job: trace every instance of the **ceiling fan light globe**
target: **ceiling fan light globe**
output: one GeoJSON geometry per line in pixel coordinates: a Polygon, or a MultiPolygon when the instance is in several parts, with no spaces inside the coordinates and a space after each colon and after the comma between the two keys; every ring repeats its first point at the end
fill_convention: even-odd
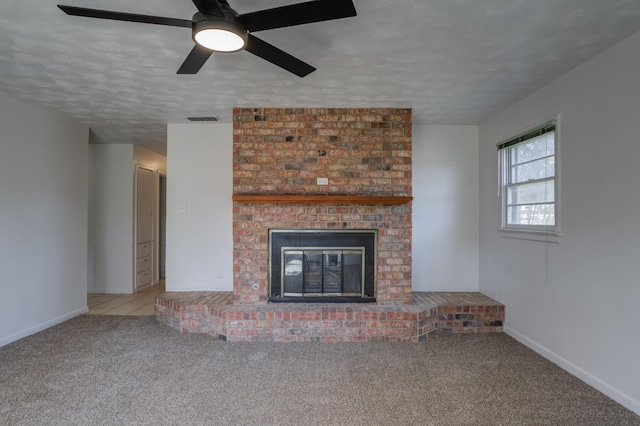
{"type": "Polygon", "coordinates": [[[219,52],[234,52],[243,49],[245,45],[245,38],[227,29],[213,28],[199,30],[194,36],[194,40],[200,45],[208,49],[219,52]]]}

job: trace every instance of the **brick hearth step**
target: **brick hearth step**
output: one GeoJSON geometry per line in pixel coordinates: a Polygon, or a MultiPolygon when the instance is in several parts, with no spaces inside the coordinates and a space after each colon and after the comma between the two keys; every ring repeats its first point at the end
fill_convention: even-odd
{"type": "Polygon", "coordinates": [[[183,333],[206,333],[214,337],[233,342],[294,342],[308,341],[331,342],[416,342],[434,332],[475,333],[502,332],[506,306],[477,292],[413,292],[411,305],[387,305],[352,303],[283,303],[260,305],[233,305],[233,292],[167,292],[157,298],[155,304],[155,320],[183,333]]]}

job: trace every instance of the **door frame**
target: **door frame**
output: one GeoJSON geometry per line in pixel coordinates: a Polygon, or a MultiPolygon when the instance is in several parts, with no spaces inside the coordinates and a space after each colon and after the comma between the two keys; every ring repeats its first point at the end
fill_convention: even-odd
{"type": "MultiPolygon", "coordinates": [[[[157,229],[155,225],[157,218],[157,209],[158,205],[157,196],[157,171],[150,167],[138,163],[134,163],[134,180],[133,203],[133,234],[132,238],[133,250],[133,267],[132,288],[134,294],[141,289],[137,285],[137,265],[138,253],[137,247],[138,243],[137,239],[138,223],[138,174],[139,170],[145,170],[154,174],[154,187],[152,195],[152,204],[154,207],[152,222],[152,240],[154,247],[155,245],[156,235],[157,229]]],[[[155,246],[152,252],[152,264],[151,268],[152,274],[152,278],[150,286],[157,284],[155,272],[156,269],[155,246]]]]}
{"type": "MultiPolygon", "coordinates": [[[[157,210],[155,227],[156,231],[154,241],[156,242],[154,250],[155,265],[157,265],[154,271],[154,284],[158,283],[160,280],[159,272],[160,274],[160,236],[166,241],[166,227],[165,230],[165,234],[163,235],[160,230],[160,204],[161,200],[160,187],[160,181],[161,177],[167,178],[167,171],[159,169],[156,172],[156,200],[155,205],[157,210]]],[[[166,251],[165,253],[165,269],[166,267],[166,251]]],[[[166,192],[165,194],[165,204],[166,202],[166,192]]],[[[166,220],[166,210],[165,212],[165,222],[166,220]]]]}

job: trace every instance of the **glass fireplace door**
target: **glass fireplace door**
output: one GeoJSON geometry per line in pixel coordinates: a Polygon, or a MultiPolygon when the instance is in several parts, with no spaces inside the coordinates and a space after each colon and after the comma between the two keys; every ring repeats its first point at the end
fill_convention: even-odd
{"type": "Polygon", "coordinates": [[[352,247],[320,249],[316,248],[303,249],[282,247],[282,287],[284,296],[295,297],[363,296],[364,280],[364,247],[352,247]]]}

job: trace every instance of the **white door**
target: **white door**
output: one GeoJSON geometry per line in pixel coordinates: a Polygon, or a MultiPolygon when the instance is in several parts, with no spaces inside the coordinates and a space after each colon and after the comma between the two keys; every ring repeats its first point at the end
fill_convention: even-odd
{"type": "Polygon", "coordinates": [[[153,171],[145,168],[138,167],[136,175],[136,283],[136,288],[140,288],[152,284],[153,279],[154,225],[154,189],[155,175],[153,171]]]}

